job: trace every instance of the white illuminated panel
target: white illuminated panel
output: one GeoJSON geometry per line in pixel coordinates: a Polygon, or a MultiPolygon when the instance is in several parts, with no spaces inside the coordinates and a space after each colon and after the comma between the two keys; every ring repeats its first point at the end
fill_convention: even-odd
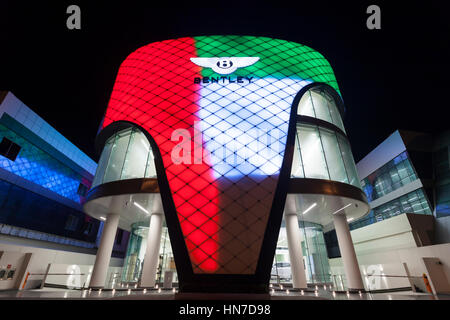
{"type": "Polygon", "coordinates": [[[210,160],[216,178],[223,176],[230,178],[245,175],[271,175],[278,174],[282,163],[287,135],[289,119],[293,100],[296,94],[311,81],[291,79],[262,78],[264,79],[253,79],[251,83],[245,85],[234,83],[225,84],[211,83],[201,88],[201,95],[199,117],[201,121],[201,129],[206,149],[210,155],[210,160]]]}

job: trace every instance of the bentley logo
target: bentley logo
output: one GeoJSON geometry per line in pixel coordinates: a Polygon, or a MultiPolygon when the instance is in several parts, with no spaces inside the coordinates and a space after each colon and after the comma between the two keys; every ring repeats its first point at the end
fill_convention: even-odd
{"type": "Polygon", "coordinates": [[[231,74],[239,68],[246,67],[252,65],[258,61],[260,57],[210,57],[208,58],[202,57],[200,58],[189,58],[193,63],[201,67],[210,68],[215,72],[219,74],[231,74]]]}

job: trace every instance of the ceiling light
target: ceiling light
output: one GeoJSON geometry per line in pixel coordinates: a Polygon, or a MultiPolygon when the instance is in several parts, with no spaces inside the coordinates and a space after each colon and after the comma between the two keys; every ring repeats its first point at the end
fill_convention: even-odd
{"type": "Polygon", "coordinates": [[[313,204],[304,211],[303,214],[306,214],[308,212],[318,204],[316,203],[313,204]]]}
{"type": "Polygon", "coordinates": [[[347,222],[349,222],[353,220],[354,220],[353,216],[352,218],[347,219],[347,222]]]}
{"type": "Polygon", "coordinates": [[[100,216],[100,219],[104,221],[106,220],[106,218],[102,216],[100,216]]]}
{"type": "Polygon", "coordinates": [[[334,212],[333,214],[335,214],[343,210],[351,205],[351,203],[334,212]]]}
{"type": "Polygon", "coordinates": [[[135,206],[142,210],[144,212],[148,214],[150,213],[144,208],[142,206],[135,202],[133,202],[135,206]]]}

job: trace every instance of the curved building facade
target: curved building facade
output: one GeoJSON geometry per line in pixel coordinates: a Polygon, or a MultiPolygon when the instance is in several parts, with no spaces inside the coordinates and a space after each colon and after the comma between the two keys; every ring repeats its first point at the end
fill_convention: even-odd
{"type": "MultiPolygon", "coordinates": [[[[298,241],[298,218],[321,226],[339,220],[343,228],[343,243],[348,243],[349,234],[346,219],[358,218],[368,212],[367,200],[361,189],[343,123],[344,107],[331,66],[321,54],[304,45],[272,38],[247,36],[199,36],[155,42],[138,49],[127,57],[120,67],[96,143],[100,158],[92,189],[88,193],[85,212],[106,221],[102,239],[104,250],[100,248],[91,282],[91,287],[102,286],[101,270],[108,261],[108,231],[120,227],[130,231],[133,224],[149,224],[148,237],[142,268],[141,286],[154,283],[162,225],[165,219],[175,260],[180,291],[240,291],[267,292],[276,245],[284,211],[294,286],[306,287],[304,266],[298,262],[302,254],[298,241]]],[[[350,239],[350,253],[354,258],[349,270],[355,271],[356,256],[350,239]]],[[[357,283],[349,288],[362,289],[357,283]]]]}

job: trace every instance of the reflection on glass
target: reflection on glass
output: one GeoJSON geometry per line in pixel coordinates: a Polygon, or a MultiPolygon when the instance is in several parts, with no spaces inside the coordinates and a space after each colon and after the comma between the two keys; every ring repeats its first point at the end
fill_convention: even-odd
{"type": "MultiPolygon", "coordinates": [[[[149,222],[139,222],[133,224],[129,241],[122,274],[122,282],[127,283],[137,283],[141,279],[143,266],[147,244],[149,226],[149,222]]],[[[168,233],[168,230],[164,221],[160,246],[157,270],[155,276],[156,283],[164,283],[164,275],[166,271],[172,271],[174,274],[173,281],[177,282],[177,276],[173,253],[168,233]]]]}
{"type": "Polygon", "coordinates": [[[305,176],[309,178],[329,179],[327,168],[319,134],[318,129],[315,127],[306,125],[302,125],[297,127],[297,131],[298,135],[305,176]]]}
{"type": "Polygon", "coordinates": [[[301,98],[298,105],[297,114],[304,116],[314,117],[328,122],[333,124],[339,128],[345,133],[345,130],[339,110],[334,99],[324,88],[312,88],[306,92],[301,98]]]}
{"type": "Polygon", "coordinates": [[[108,139],[101,155],[94,180],[93,187],[103,183],[120,180],[138,178],[156,178],[156,171],[153,153],[147,138],[141,131],[136,128],[130,128],[118,132],[108,139]]]}
{"type": "MultiPolygon", "coordinates": [[[[306,276],[308,284],[319,284],[331,282],[330,270],[322,226],[321,225],[299,220],[299,224],[301,236],[301,244],[304,264],[306,268],[306,276]]],[[[279,234],[276,251],[271,273],[271,281],[275,283],[292,283],[292,275],[288,249],[285,222],[283,217],[282,225],[279,234]]]]}
{"type": "Polygon", "coordinates": [[[408,153],[405,151],[393,159],[362,180],[361,183],[369,201],[373,201],[417,179],[417,176],[408,157],[408,153]]]}
{"type": "Polygon", "coordinates": [[[423,189],[421,188],[388,202],[373,209],[368,216],[354,222],[350,223],[350,229],[356,229],[374,223],[381,221],[400,214],[407,213],[426,214],[431,215],[432,213],[426,196],[423,189]]]}
{"type": "Polygon", "coordinates": [[[326,129],[320,128],[320,133],[322,141],[327,164],[330,175],[330,179],[341,182],[348,183],[347,175],[336,135],[334,132],[326,129]]]}
{"type": "Polygon", "coordinates": [[[359,188],[361,188],[354,161],[348,141],[341,134],[324,128],[320,128],[316,126],[300,123],[298,123],[294,150],[293,163],[291,171],[291,177],[296,178],[307,178],[326,179],[345,183],[349,183],[359,188]]]}

